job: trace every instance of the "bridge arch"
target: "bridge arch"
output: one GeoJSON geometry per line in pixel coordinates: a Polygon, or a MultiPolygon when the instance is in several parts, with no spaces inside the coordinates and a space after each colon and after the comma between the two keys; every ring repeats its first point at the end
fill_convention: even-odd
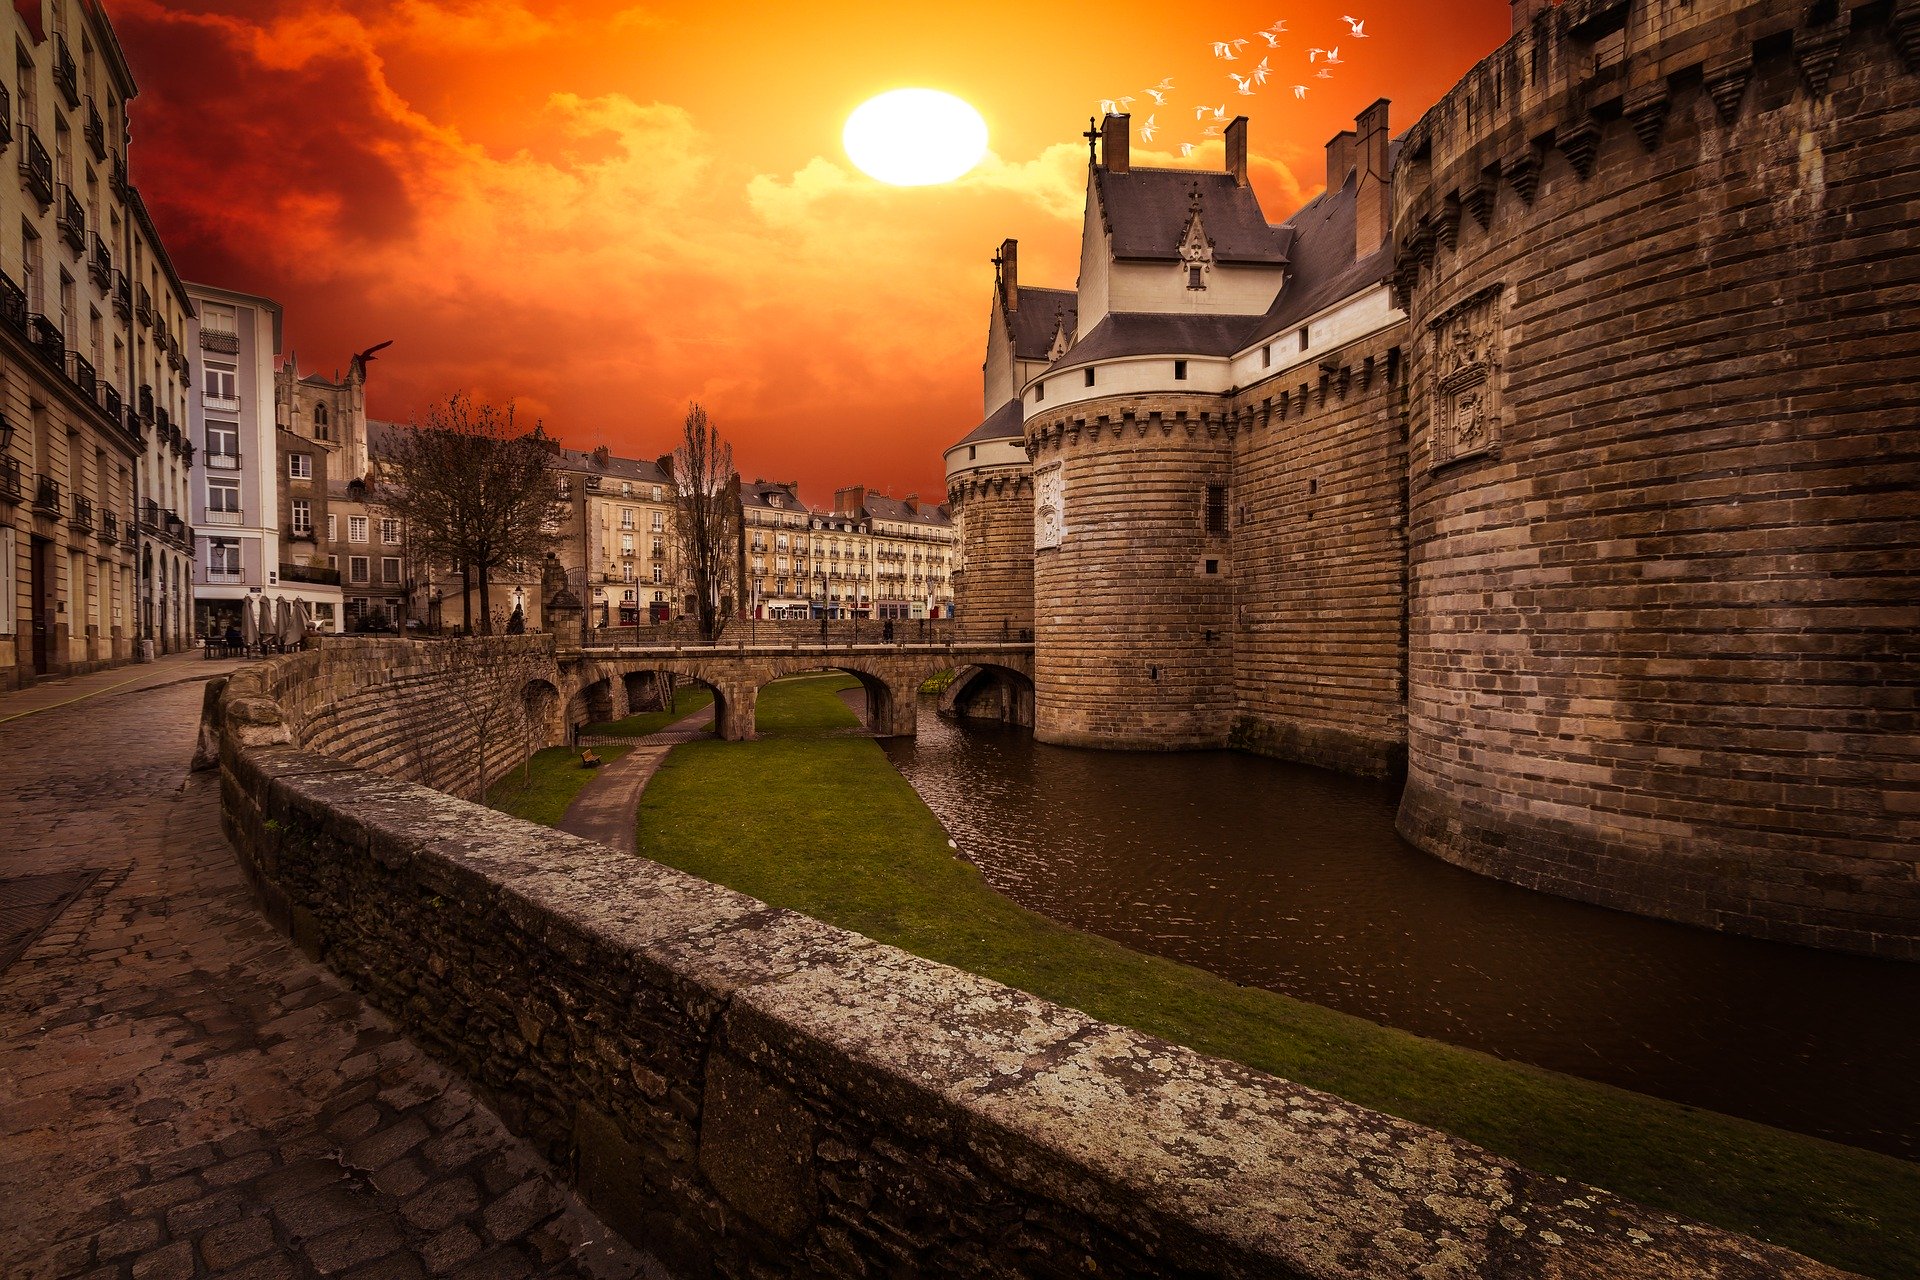
{"type": "Polygon", "coordinates": [[[956,669],[954,679],[941,694],[938,706],[942,713],[964,718],[995,720],[1031,728],[1034,722],[1034,684],[1029,675],[1013,667],[990,663],[974,663],[956,669]]]}
{"type": "Polygon", "coordinates": [[[529,738],[535,746],[549,746],[566,742],[567,728],[562,716],[562,702],[558,688],[544,677],[528,680],[521,692],[522,711],[529,738]]]}

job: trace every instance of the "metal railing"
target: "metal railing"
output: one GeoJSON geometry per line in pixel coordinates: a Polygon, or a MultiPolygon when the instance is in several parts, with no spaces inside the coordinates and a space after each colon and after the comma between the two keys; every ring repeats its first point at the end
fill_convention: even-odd
{"type": "Polygon", "coordinates": [[[52,203],[54,196],[52,158],[31,127],[25,130],[25,143],[20,160],[20,169],[29,189],[43,208],[52,203]]]}
{"type": "Polygon", "coordinates": [[[77,531],[91,531],[93,527],[94,508],[92,500],[76,495],[72,503],[72,512],[69,518],[69,525],[77,531]]]}
{"type": "Polygon", "coordinates": [[[202,327],[200,334],[200,346],[205,350],[228,354],[237,354],[239,350],[239,339],[237,333],[215,331],[202,327]]]}
{"type": "Polygon", "coordinates": [[[204,465],[209,470],[239,470],[241,465],[241,455],[237,452],[209,452],[204,455],[204,465]]]}
{"type": "Polygon", "coordinates": [[[106,242],[96,231],[91,238],[91,251],[88,262],[89,272],[95,282],[104,289],[109,288],[113,274],[111,252],[106,242]]]}
{"type": "Polygon", "coordinates": [[[86,104],[87,116],[85,126],[85,137],[97,161],[106,157],[106,137],[104,119],[90,95],[86,104]]]}
{"type": "Polygon", "coordinates": [[[97,377],[95,367],[76,350],[65,353],[67,375],[76,388],[88,399],[97,403],[97,377]]]}
{"type": "Polygon", "coordinates": [[[103,540],[109,542],[117,542],[119,535],[119,520],[117,515],[111,511],[102,512],[100,535],[103,540]]]}
{"type": "Polygon", "coordinates": [[[82,104],[76,65],[64,35],[56,32],[53,37],[54,43],[53,80],[70,108],[77,108],[82,104]]]}
{"type": "Polygon", "coordinates": [[[28,339],[43,360],[64,373],[65,343],[63,333],[49,317],[36,313],[29,317],[28,339]]]}
{"type": "Polygon", "coordinates": [[[117,312],[124,318],[131,313],[133,296],[131,282],[124,272],[116,269],[114,273],[112,290],[113,304],[117,312]]]}
{"type": "Polygon", "coordinates": [[[61,486],[58,480],[51,476],[41,473],[36,475],[34,506],[37,511],[56,516],[60,514],[63,508],[61,486]]]}
{"type": "Polygon", "coordinates": [[[0,272],[0,321],[24,336],[28,330],[28,300],[24,289],[10,277],[0,272]]]}
{"type": "Polygon", "coordinates": [[[23,482],[23,470],[18,460],[10,457],[0,457],[0,502],[17,503],[24,497],[23,482]]]}
{"type": "Polygon", "coordinates": [[[282,562],[279,575],[282,582],[294,582],[338,586],[341,582],[341,572],[337,568],[297,565],[282,562]]]}
{"type": "Polygon", "coordinates": [[[63,186],[60,191],[60,210],[57,223],[62,238],[78,253],[84,253],[86,246],[86,223],[85,210],[69,186],[63,186]]]}

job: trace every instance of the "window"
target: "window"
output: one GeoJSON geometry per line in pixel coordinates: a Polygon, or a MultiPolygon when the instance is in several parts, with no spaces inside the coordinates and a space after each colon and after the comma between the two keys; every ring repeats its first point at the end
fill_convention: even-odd
{"type": "Polygon", "coordinates": [[[630,556],[635,553],[635,541],[632,533],[624,533],[621,535],[620,546],[622,555],[630,556]]]}
{"type": "Polygon", "coordinates": [[[349,516],[349,541],[353,543],[369,543],[369,519],[365,516],[349,516]]]}
{"type": "Polygon", "coordinates": [[[1188,269],[1188,279],[1187,288],[1195,290],[1204,289],[1203,268],[1198,265],[1190,265],[1188,269]]]}
{"type": "Polygon", "coordinates": [[[382,582],[387,585],[398,585],[401,581],[401,560],[397,557],[383,557],[381,561],[382,567],[382,582]]]}
{"type": "Polygon", "coordinates": [[[209,542],[209,573],[212,578],[238,578],[242,571],[240,547],[238,540],[214,539],[209,542]]]}
{"type": "Polygon", "coordinates": [[[210,513],[215,512],[238,514],[241,510],[239,484],[237,480],[219,479],[210,479],[208,483],[208,509],[210,513]]]}
{"type": "Polygon", "coordinates": [[[15,530],[10,527],[0,527],[0,634],[14,634],[17,626],[15,614],[16,602],[16,588],[15,584],[16,564],[15,530]]]}
{"type": "Polygon", "coordinates": [[[1211,484],[1206,486],[1205,503],[1205,515],[1206,533],[1211,534],[1224,534],[1227,530],[1227,509],[1226,486],[1211,484]]]}
{"type": "Polygon", "coordinates": [[[657,502],[663,500],[663,492],[662,487],[655,484],[652,488],[652,499],[657,502]]]}
{"type": "Polygon", "coordinates": [[[370,579],[370,561],[368,556],[349,556],[350,580],[354,583],[368,583],[370,579]]]}
{"type": "MultiPolygon", "coordinates": [[[[325,428],[329,423],[329,414],[327,406],[323,403],[315,404],[313,418],[316,428],[325,428]]],[[[321,434],[321,438],[325,438],[324,430],[321,434]]]]}
{"type": "Polygon", "coordinates": [[[238,404],[236,367],[208,362],[203,365],[203,387],[205,398],[209,404],[238,404]]]}
{"type": "Polygon", "coordinates": [[[223,464],[215,462],[215,458],[225,459],[225,465],[230,465],[238,453],[238,429],[235,423],[208,420],[206,425],[205,444],[208,466],[218,466],[223,464]]]}
{"type": "Polygon", "coordinates": [[[236,313],[233,308],[217,304],[203,303],[201,307],[200,321],[203,332],[227,335],[237,334],[236,321],[236,313]]]}
{"type": "Polygon", "coordinates": [[[330,543],[338,540],[337,523],[337,515],[333,513],[329,513],[327,517],[327,538],[330,543]]]}
{"type": "Polygon", "coordinates": [[[635,566],[630,562],[622,564],[622,580],[627,583],[632,583],[637,581],[637,571],[635,566]]]}
{"type": "Polygon", "coordinates": [[[1084,372],[1084,385],[1090,387],[1094,386],[1096,382],[1096,374],[1094,368],[1089,367],[1084,372]]]}
{"type": "Polygon", "coordinates": [[[664,543],[662,538],[653,538],[651,545],[651,553],[654,558],[660,558],[664,556],[664,543]]]}
{"type": "Polygon", "coordinates": [[[1299,349],[1304,352],[1309,348],[1310,338],[1310,327],[1303,325],[1298,331],[1299,349]]]}
{"type": "Polygon", "coordinates": [[[1272,349],[1271,342],[1262,346],[1262,368],[1271,367],[1272,363],[1272,349]]]}
{"type": "Polygon", "coordinates": [[[620,513],[620,527],[624,530],[631,530],[636,528],[635,512],[631,509],[623,508],[620,513]]]}
{"type": "Polygon", "coordinates": [[[24,285],[29,312],[40,313],[44,311],[44,279],[41,265],[39,237],[32,227],[23,224],[23,259],[24,285]]]}
{"type": "Polygon", "coordinates": [[[1043,381],[1035,384],[1034,397],[1036,403],[1044,401],[1045,389],[1045,385],[1043,381]]]}
{"type": "Polygon", "coordinates": [[[288,473],[290,478],[297,479],[312,479],[312,458],[309,454],[295,453],[288,456],[289,469],[288,473]]]}
{"type": "Polygon", "coordinates": [[[969,461],[977,459],[977,446],[969,446],[969,461]]]}
{"type": "Polygon", "coordinates": [[[652,570],[653,580],[656,584],[664,582],[664,570],[662,566],[655,564],[652,570]]]}
{"type": "Polygon", "coordinates": [[[1174,360],[1174,376],[1175,380],[1186,380],[1187,376],[1187,368],[1188,362],[1185,360],[1174,360]]]}
{"type": "Polygon", "coordinates": [[[1216,559],[1207,559],[1205,562],[1205,573],[1209,575],[1217,575],[1219,571],[1219,561],[1216,559]]]}
{"type": "Polygon", "coordinates": [[[383,517],[380,522],[381,536],[381,542],[386,545],[392,546],[401,544],[401,533],[399,518],[383,517]]]}
{"type": "Polygon", "coordinates": [[[660,532],[664,530],[664,513],[660,511],[655,511],[651,513],[651,529],[655,532],[660,532]]]}
{"type": "Polygon", "coordinates": [[[337,555],[330,554],[326,557],[329,569],[337,571],[339,567],[337,555]]]}
{"type": "Polygon", "coordinates": [[[310,535],[313,527],[312,523],[311,500],[303,498],[291,499],[290,509],[292,530],[295,534],[310,535]]]}

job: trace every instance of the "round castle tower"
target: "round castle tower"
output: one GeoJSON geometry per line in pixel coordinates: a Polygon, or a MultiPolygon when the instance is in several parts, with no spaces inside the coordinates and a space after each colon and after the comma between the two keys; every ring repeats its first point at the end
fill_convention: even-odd
{"type": "Polygon", "coordinates": [[[1911,388],[1920,382],[1920,329],[1894,321],[1920,282],[1912,202],[1920,153],[1898,141],[1920,132],[1920,6],[1787,6],[1720,0],[1691,8],[1527,3],[1516,6],[1516,33],[1407,133],[1392,180],[1397,289],[1409,308],[1411,614],[1405,835],[1428,851],[1482,872],[1590,901],[1742,933],[1920,959],[1920,762],[1913,644],[1920,587],[1920,443],[1911,388]]]}

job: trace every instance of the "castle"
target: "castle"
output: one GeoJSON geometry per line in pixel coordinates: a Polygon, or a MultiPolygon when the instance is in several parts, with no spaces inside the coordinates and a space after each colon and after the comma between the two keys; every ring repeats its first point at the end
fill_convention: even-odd
{"type": "Polygon", "coordinates": [[[1405,779],[1399,828],[1419,848],[1486,874],[1596,903],[1745,934],[1920,960],[1920,323],[1919,1],[1515,0],[1513,35],[1396,139],[1381,100],[1327,144],[1327,190],[1281,225],[1269,224],[1248,181],[1246,120],[1225,130],[1225,172],[1133,167],[1127,116],[1107,116],[1089,171],[1079,279],[1073,291],[1021,285],[1014,241],[1000,251],[985,362],[985,420],[946,454],[950,498],[965,541],[956,618],[964,636],[1034,633],[1033,731],[1041,741],[1104,748],[1240,747],[1347,771],[1405,779]]]}

